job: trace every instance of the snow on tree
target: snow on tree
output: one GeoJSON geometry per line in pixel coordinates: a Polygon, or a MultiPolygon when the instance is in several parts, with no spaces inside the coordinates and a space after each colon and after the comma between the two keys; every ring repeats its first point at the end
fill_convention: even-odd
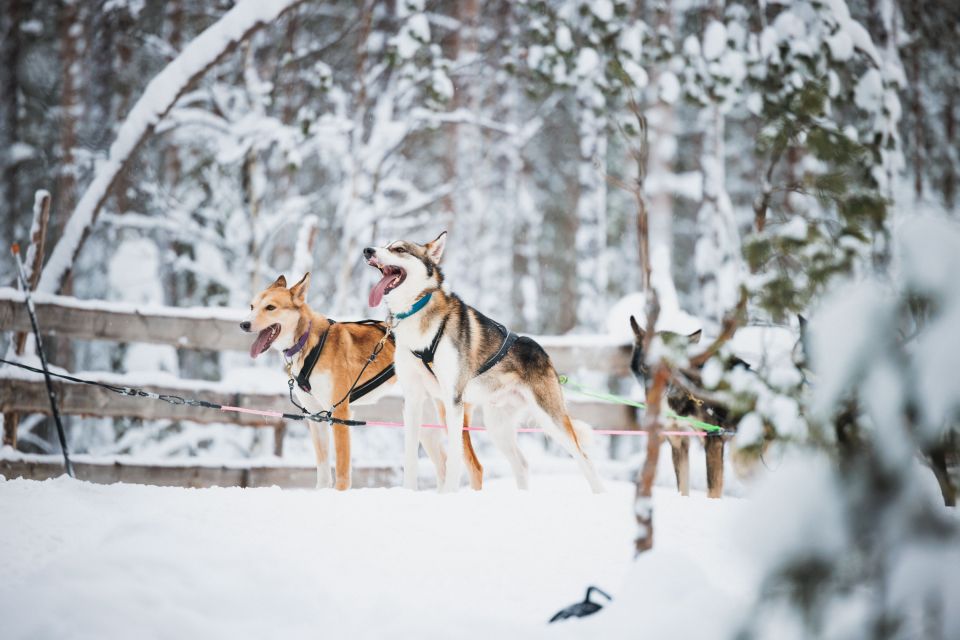
{"type": "Polygon", "coordinates": [[[780,320],[790,312],[802,311],[813,296],[837,273],[848,273],[885,259],[888,231],[886,224],[890,171],[898,171],[900,154],[895,127],[900,113],[896,91],[898,76],[884,65],[867,31],[851,18],[843,0],[826,3],[796,3],[781,10],[759,34],[751,34],[744,44],[748,72],[746,106],[760,118],[762,128],[758,148],[762,158],[762,182],[754,204],[754,232],[747,240],[744,251],[752,272],[756,273],[757,303],[780,320]]]}
{"type": "Polygon", "coordinates": [[[238,44],[303,0],[279,0],[267,3],[256,0],[243,0],[185,48],[159,75],[152,80],[119,129],[106,162],[98,167],[94,178],[80,199],[46,265],[38,290],[54,293],[60,289],[115,182],[133,154],[188,88],[238,44]]]}
{"type": "Polygon", "coordinates": [[[731,23],[731,34],[722,20],[723,2],[714,3],[712,18],[707,22],[701,41],[691,34],[684,42],[688,91],[703,107],[700,116],[703,122],[704,138],[700,163],[703,183],[701,205],[696,219],[700,235],[695,248],[695,261],[700,290],[699,312],[708,327],[717,328],[725,313],[736,306],[743,274],[738,223],[726,186],[726,113],[739,102],[746,71],[743,53],[736,47],[728,48],[727,38],[742,40],[746,34],[736,23],[731,23]]]}
{"type": "MultiPolygon", "coordinates": [[[[761,497],[766,523],[757,557],[767,576],[754,608],[743,621],[744,637],[765,637],[775,628],[778,635],[889,637],[953,637],[960,633],[960,616],[953,605],[960,596],[955,572],[960,560],[960,526],[927,491],[929,470],[917,471],[917,451],[941,456],[927,458],[939,477],[948,471],[941,466],[944,451],[956,451],[960,390],[949,373],[957,345],[955,328],[960,320],[960,288],[950,275],[960,254],[960,227],[941,218],[915,217],[900,237],[891,279],[872,277],[845,285],[832,292],[813,321],[811,331],[811,365],[816,374],[809,431],[799,436],[810,451],[802,466],[794,465],[761,497]],[[816,531],[802,536],[806,523],[816,523],[816,531]]],[[[955,502],[956,478],[940,478],[944,500],[955,502]]]]}
{"type": "Polygon", "coordinates": [[[539,80],[551,86],[571,90],[576,117],[578,159],[576,191],[575,235],[577,294],[577,318],[584,327],[600,327],[603,317],[602,310],[609,291],[608,207],[606,182],[608,134],[611,124],[607,116],[615,96],[646,87],[648,77],[642,66],[643,23],[629,17],[626,2],[584,2],[569,0],[552,7],[544,3],[530,6],[525,16],[531,23],[531,41],[525,61],[539,80]]]}

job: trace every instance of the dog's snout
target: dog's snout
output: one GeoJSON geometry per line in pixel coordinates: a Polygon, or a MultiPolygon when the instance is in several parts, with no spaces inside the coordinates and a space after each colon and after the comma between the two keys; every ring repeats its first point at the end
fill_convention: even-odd
{"type": "Polygon", "coordinates": [[[369,260],[373,257],[375,253],[375,249],[370,247],[368,247],[363,250],[363,254],[365,258],[369,260]]]}
{"type": "Polygon", "coordinates": [[[251,323],[249,321],[245,321],[240,323],[240,328],[245,331],[250,331],[251,327],[251,323]]]}

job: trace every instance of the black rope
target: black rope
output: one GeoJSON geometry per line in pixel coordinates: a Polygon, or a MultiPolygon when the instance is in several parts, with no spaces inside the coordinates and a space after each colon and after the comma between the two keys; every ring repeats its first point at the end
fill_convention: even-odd
{"type": "MultiPolygon", "coordinates": [[[[168,394],[159,394],[132,387],[118,386],[98,381],[84,379],[69,375],[49,372],[50,376],[76,383],[99,387],[120,395],[137,398],[146,398],[163,401],[175,405],[182,405],[221,410],[225,407],[221,404],[187,397],[168,394]]],[[[281,418],[300,421],[307,420],[318,422],[328,422],[350,426],[364,426],[367,422],[352,420],[345,420],[333,417],[331,412],[323,411],[312,413],[305,411],[305,415],[286,413],[281,413],[281,418]]],[[[36,373],[43,374],[43,370],[17,362],[0,358],[0,362],[36,373]]]]}
{"type": "Polygon", "coordinates": [[[293,392],[295,381],[293,378],[288,378],[288,387],[289,399],[292,404],[299,409],[304,414],[309,414],[310,412],[304,407],[298,403],[296,401],[294,397],[293,392]]]}

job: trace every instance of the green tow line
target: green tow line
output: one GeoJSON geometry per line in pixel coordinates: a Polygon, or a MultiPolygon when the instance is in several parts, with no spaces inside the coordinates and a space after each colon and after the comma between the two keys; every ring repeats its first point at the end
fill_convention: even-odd
{"type": "MultiPolygon", "coordinates": [[[[560,384],[580,394],[609,402],[630,406],[641,409],[646,409],[645,403],[639,402],[614,394],[589,389],[571,381],[565,374],[559,377],[560,384]]],[[[705,431],[709,433],[717,433],[722,434],[726,431],[721,427],[697,420],[693,418],[679,415],[669,409],[665,409],[665,415],[672,419],[688,423],[694,427],[705,431]]]]}

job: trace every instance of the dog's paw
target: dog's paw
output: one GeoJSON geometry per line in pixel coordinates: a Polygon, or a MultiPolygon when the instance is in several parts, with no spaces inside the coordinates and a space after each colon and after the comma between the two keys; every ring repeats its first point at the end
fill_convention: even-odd
{"type": "Polygon", "coordinates": [[[460,487],[460,483],[458,482],[445,481],[441,486],[439,492],[446,494],[456,493],[460,487]]]}
{"type": "Polygon", "coordinates": [[[316,486],[316,489],[329,489],[332,485],[331,474],[329,469],[324,470],[318,470],[316,486]]]}

